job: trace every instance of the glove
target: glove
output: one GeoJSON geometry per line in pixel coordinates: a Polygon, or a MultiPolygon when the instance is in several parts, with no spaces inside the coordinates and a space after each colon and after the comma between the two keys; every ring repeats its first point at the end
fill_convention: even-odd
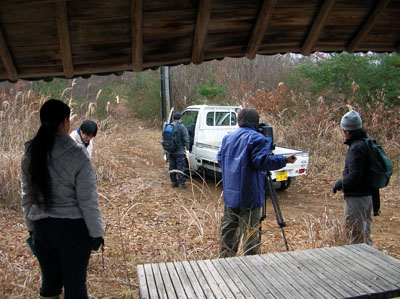
{"type": "Polygon", "coordinates": [[[339,180],[334,184],[332,191],[335,195],[337,191],[341,191],[342,189],[342,182],[343,181],[339,180]]]}
{"type": "Polygon", "coordinates": [[[96,251],[101,247],[99,246],[103,246],[104,248],[104,238],[102,237],[98,237],[96,238],[90,238],[90,244],[91,250],[96,251]]]}

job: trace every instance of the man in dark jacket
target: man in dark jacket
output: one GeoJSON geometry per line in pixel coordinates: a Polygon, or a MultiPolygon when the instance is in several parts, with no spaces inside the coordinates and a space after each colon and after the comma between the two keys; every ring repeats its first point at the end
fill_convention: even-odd
{"type": "Polygon", "coordinates": [[[185,125],[181,124],[182,118],[182,113],[174,113],[173,120],[174,130],[176,130],[178,144],[177,149],[173,152],[169,153],[169,166],[171,185],[173,187],[178,187],[181,189],[188,189],[185,183],[186,179],[184,172],[186,168],[186,164],[185,147],[189,150],[189,137],[188,132],[185,125]]]}
{"type": "Polygon", "coordinates": [[[224,215],[222,221],[221,244],[220,257],[226,257],[233,256],[237,253],[240,240],[243,236],[244,251],[245,255],[260,254],[260,241],[258,231],[260,223],[261,209],[264,205],[265,199],[265,192],[266,172],[270,170],[275,170],[285,167],[287,163],[294,163],[296,159],[293,154],[287,157],[280,155],[273,156],[271,153],[271,143],[265,136],[258,132],[259,116],[256,110],[252,109],[242,109],[238,115],[239,129],[230,134],[224,136],[221,147],[217,155],[217,159],[222,171],[224,206],[224,215]]]}
{"type": "Polygon", "coordinates": [[[349,238],[350,244],[365,243],[372,245],[372,241],[370,237],[370,233],[372,220],[371,214],[373,206],[372,198],[372,194],[376,191],[371,188],[368,182],[368,176],[369,162],[368,149],[364,139],[367,138],[367,133],[362,127],[362,120],[358,112],[351,110],[342,117],[341,126],[344,137],[344,141],[349,147],[345,160],[345,166],[343,172],[343,178],[337,181],[333,187],[333,194],[339,190],[343,191],[344,195],[345,203],[344,213],[346,226],[346,232],[349,238]]]}

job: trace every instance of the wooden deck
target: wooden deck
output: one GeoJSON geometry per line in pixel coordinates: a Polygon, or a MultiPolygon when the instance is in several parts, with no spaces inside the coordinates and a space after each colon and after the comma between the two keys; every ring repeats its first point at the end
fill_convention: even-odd
{"type": "Polygon", "coordinates": [[[138,273],[140,298],[272,298],[391,298],[400,296],[400,261],[377,250],[370,246],[363,244],[317,249],[221,259],[162,263],[138,265],[138,273]]]}

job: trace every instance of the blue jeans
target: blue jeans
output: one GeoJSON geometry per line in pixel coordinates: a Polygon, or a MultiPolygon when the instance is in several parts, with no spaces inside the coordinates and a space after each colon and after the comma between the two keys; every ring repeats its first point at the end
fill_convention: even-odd
{"type": "Polygon", "coordinates": [[[170,177],[171,183],[175,183],[177,182],[180,184],[184,184],[186,180],[185,174],[184,173],[186,169],[186,157],[184,153],[174,154],[170,153],[169,156],[169,163],[170,177]],[[177,170],[181,171],[179,173],[175,172],[170,172],[173,170],[177,170]]]}
{"type": "Polygon", "coordinates": [[[56,296],[62,293],[62,288],[64,285],[65,293],[65,299],[73,299],[88,298],[86,284],[87,269],[91,252],[89,235],[86,225],[83,219],[74,219],[46,218],[34,222],[33,240],[36,253],[40,266],[42,274],[42,284],[40,290],[40,295],[44,297],[49,297],[56,296]]]}

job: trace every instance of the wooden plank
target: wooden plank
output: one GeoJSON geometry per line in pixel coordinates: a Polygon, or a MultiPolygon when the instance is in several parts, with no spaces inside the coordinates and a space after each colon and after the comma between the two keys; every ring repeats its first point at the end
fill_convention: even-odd
{"type": "Polygon", "coordinates": [[[207,34],[209,21],[210,17],[212,4],[212,0],[200,0],[199,5],[194,33],[192,52],[192,63],[199,64],[203,62],[206,43],[207,34]]]}
{"type": "Polygon", "coordinates": [[[201,285],[204,292],[206,296],[206,298],[212,298],[214,299],[215,297],[203,273],[199,267],[196,261],[192,261],[191,260],[190,265],[198,280],[201,285]]]}
{"type": "Polygon", "coordinates": [[[0,27],[0,54],[4,65],[8,75],[8,79],[14,81],[18,79],[18,73],[12,56],[8,46],[2,29],[0,27]]]}
{"type": "Polygon", "coordinates": [[[186,294],[186,298],[193,298],[193,299],[197,298],[187,275],[183,266],[181,262],[174,262],[174,265],[179,277],[186,294]]]}
{"type": "Polygon", "coordinates": [[[342,274],[340,275],[346,276],[352,278],[354,283],[361,287],[370,294],[374,294],[375,293],[380,294],[384,289],[380,286],[376,284],[372,281],[363,277],[360,273],[356,272],[357,266],[354,262],[349,259],[344,259],[343,257],[339,257],[333,253],[329,251],[325,251],[323,247],[309,254],[318,255],[322,260],[328,259],[332,264],[332,268],[336,270],[342,274]]]}
{"type": "Polygon", "coordinates": [[[269,281],[279,292],[285,298],[303,298],[289,283],[282,283],[279,275],[275,271],[267,262],[267,261],[259,256],[255,255],[253,256],[241,257],[240,259],[252,269],[257,270],[259,273],[254,273],[264,281],[269,281]]]}
{"type": "Polygon", "coordinates": [[[143,18],[142,13],[142,0],[131,0],[131,29],[132,51],[132,69],[137,72],[143,71],[143,28],[142,24],[143,18]]]}
{"type": "Polygon", "coordinates": [[[300,277],[298,269],[293,269],[289,268],[286,264],[272,254],[262,255],[260,256],[273,270],[277,275],[281,281],[286,281],[299,293],[301,297],[306,298],[324,298],[322,295],[316,292],[312,288],[307,288],[307,284],[297,277],[300,277]]]}
{"type": "Polygon", "coordinates": [[[299,281],[299,284],[302,284],[305,289],[310,293],[311,298],[328,298],[332,299],[334,296],[321,287],[317,282],[313,280],[307,275],[302,270],[302,268],[296,266],[291,263],[279,253],[268,254],[272,259],[276,259],[280,260],[281,264],[286,266],[288,269],[284,268],[285,272],[292,276],[295,279],[299,281]]]}
{"type": "Polygon", "coordinates": [[[243,292],[245,294],[250,292],[249,298],[260,298],[261,294],[252,280],[251,280],[242,272],[240,268],[233,263],[230,258],[222,259],[221,263],[232,278],[236,283],[237,285],[243,292]]]}
{"type": "Polygon", "coordinates": [[[157,288],[158,293],[160,298],[164,299],[168,299],[168,298],[163,280],[159,266],[159,264],[151,264],[153,273],[157,288]]]}
{"type": "MultiPolygon", "coordinates": [[[[251,293],[249,289],[246,286],[241,279],[237,274],[229,265],[226,261],[225,259],[218,259],[216,260],[212,260],[212,261],[217,269],[221,274],[224,278],[224,276],[229,276],[229,278],[234,285],[238,288],[241,294],[243,294],[244,298],[249,299],[255,299],[255,298],[251,293]]],[[[230,286],[232,290],[235,288],[230,286]]],[[[234,293],[236,297],[236,293],[234,292],[234,293]]]]}
{"type": "Polygon", "coordinates": [[[283,298],[350,298],[358,297],[379,298],[395,297],[400,295],[400,261],[384,254],[366,245],[348,245],[339,247],[317,249],[261,255],[199,261],[138,265],[139,290],[141,298],[250,298],[268,298],[272,299],[283,298]]]}
{"type": "Polygon", "coordinates": [[[149,299],[150,297],[148,290],[145,272],[144,267],[143,265],[138,265],[137,268],[138,276],[139,288],[140,298],[145,299],[149,299]]]}
{"type": "Polygon", "coordinates": [[[254,27],[251,34],[249,42],[248,42],[245,56],[250,59],[254,59],[259,49],[266,31],[269,23],[273,14],[277,1],[278,0],[264,0],[262,7],[259,13],[258,18],[254,27]]]}
{"type": "MultiPolygon", "coordinates": [[[[230,289],[224,279],[218,271],[214,265],[210,260],[205,260],[204,262],[206,265],[208,269],[213,276],[219,287],[223,293],[226,299],[227,298],[234,299],[235,297],[230,289]]],[[[229,277],[224,277],[227,278],[229,277]]]]}
{"type": "Polygon", "coordinates": [[[305,258],[304,256],[299,256],[297,252],[283,252],[283,256],[296,266],[300,268],[307,275],[316,282],[319,287],[317,291],[321,293],[325,291],[327,292],[336,298],[345,297],[347,296],[343,294],[349,294],[345,290],[341,290],[341,285],[336,284],[336,278],[330,274],[329,269],[325,269],[318,264],[305,258]],[[326,284],[327,281],[330,281],[330,283],[326,284]]]}
{"type": "MultiPolygon", "coordinates": [[[[397,265],[397,267],[400,267],[400,259],[397,259],[378,250],[366,244],[360,244],[356,246],[350,246],[352,247],[361,249],[371,253],[374,257],[379,258],[379,260],[383,261],[390,265],[397,265]]],[[[350,245],[345,246],[346,247],[350,245]]]]}
{"type": "Polygon", "coordinates": [[[278,298],[283,295],[279,293],[277,289],[273,287],[269,280],[263,281],[252,271],[238,258],[230,258],[226,260],[239,275],[243,280],[245,276],[251,282],[254,287],[250,288],[251,291],[256,298],[278,298]]]}
{"type": "Polygon", "coordinates": [[[339,262],[343,263],[345,262],[350,264],[347,268],[351,274],[351,270],[357,270],[357,273],[352,275],[360,280],[370,284],[371,288],[373,288],[381,293],[385,293],[387,291],[395,289],[399,287],[396,283],[393,284],[387,281],[381,279],[377,279],[373,269],[367,266],[371,265],[365,258],[365,254],[360,255],[358,254],[352,254],[350,250],[348,250],[344,253],[340,252],[339,247],[334,247],[327,251],[324,249],[320,249],[326,254],[332,256],[339,262]]]}
{"type": "Polygon", "coordinates": [[[358,272],[363,274],[368,280],[373,279],[377,284],[381,284],[384,289],[390,290],[397,289],[398,287],[396,280],[391,278],[392,275],[399,275],[399,271],[393,273],[390,268],[383,269],[379,268],[378,264],[370,261],[365,252],[354,252],[349,248],[332,247],[332,252],[336,252],[342,256],[342,259],[351,259],[357,265],[359,270],[358,272]]]}
{"type": "Polygon", "coordinates": [[[366,36],[367,36],[369,32],[372,28],[377,20],[378,20],[379,16],[384,10],[390,1],[391,0],[379,0],[381,1],[377,1],[377,3],[375,7],[363,24],[355,36],[349,43],[347,47],[347,52],[352,53],[357,50],[357,48],[365,37],[366,36]]]}
{"type": "Polygon", "coordinates": [[[145,264],[144,266],[146,277],[147,285],[149,292],[150,298],[155,299],[159,298],[158,296],[156,284],[154,278],[152,269],[151,264],[145,264]]]}
{"type": "Polygon", "coordinates": [[[305,252],[305,255],[311,259],[315,263],[321,265],[318,271],[325,271],[330,280],[336,284],[334,286],[337,291],[347,294],[346,296],[356,297],[362,295],[371,294],[371,289],[366,285],[353,278],[353,277],[343,272],[342,268],[333,263],[331,259],[324,257],[323,259],[319,254],[315,254],[315,250],[312,252],[305,252]]]}
{"type": "Polygon", "coordinates": [[[175,268],[173,263],[171,262],[165,264],[167,268],[173,284],[173,287],[175,291],[178,298],[185,298],[185,292],[175,268]]]}
{"type": "MultiPolygon", "coordinates": [[[[400,263],[396,264],[397,263],[390,262],[377,256],[372,252],[366,250],[362,247],[357,246],[353,245],[348,245],[341,248],[347,252],[349,251],[356,256],[362,254],[363,258],[369,266],[386,277],[387,280],[394,284],[400,283],[400,263]]],[[[373,247],[366,245],[369,247],[373,247]]]]}
{"type": "Polygon", "coordinates": [[[66,78],[72,78],[74,74],[74,71],[72,57],[70,41],[69,28],[68,23],[67,12],[66,1],[56,1],[56,16],[58,32],[59,41],[60,45],[61,57],[63,66],[64,74],[66,78]]]}
{"type": "Polygon", "coordinates": [[[196,276],[188,261],[183,261],[182,264],[185,270],[189,280],[198,298],[204,298],[205,296],[199,281],[196,276]]]}
{"type": "Polygon", "coordinates": [[[322,6],[318,12],[318,14],[314,21],[310,31],[309,32],[305,42],[304,42],[301,53],[306,56],[310,55],[315,46],[324,27],[326,23],[328,17],[332,9],[335,2],[335,0],[325,0],[322,5],[322,6]]]}
{"type": "Polygon", "coordinates": [[[160,270],[163,280],[167,294],[169,299],[177,299],[176,293],[175,293],[172,281],[165,263],[160,263],[159,266],[160,270]]]}
{"type": "Polygon", "coordinates": [[[212,274],[209,270],[205,262],[200,260],[201,261],[197,261],[197,264],[201,270],[210,288],[217,299],[224,299],[225,297],[222,291],[219,287],[218,284],[212,274]]]}

